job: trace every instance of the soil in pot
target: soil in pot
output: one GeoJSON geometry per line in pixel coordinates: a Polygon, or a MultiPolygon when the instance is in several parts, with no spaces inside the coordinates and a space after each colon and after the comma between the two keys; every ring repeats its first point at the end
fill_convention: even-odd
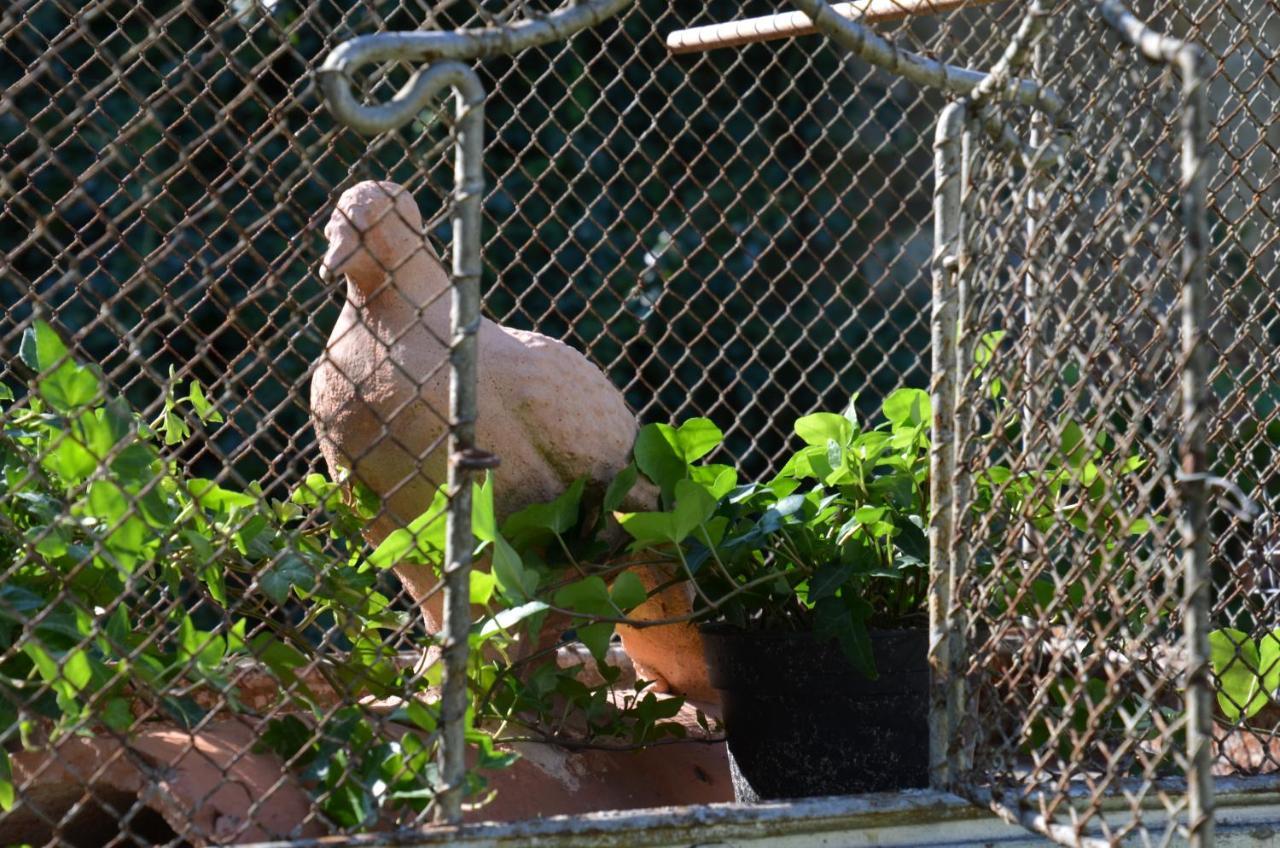
{"type": "Polygon", "coordinates": [[[874,792],[927,786],[928,780],[928,635],[926,630],[872,631],[871,636],[879,677],[870,681],[850,665],[836,644],[803,632],[751,632],[712,624],[702,629],[712,684],[720,691],[736,796],[743,802],[777,799],[874,792]]]}

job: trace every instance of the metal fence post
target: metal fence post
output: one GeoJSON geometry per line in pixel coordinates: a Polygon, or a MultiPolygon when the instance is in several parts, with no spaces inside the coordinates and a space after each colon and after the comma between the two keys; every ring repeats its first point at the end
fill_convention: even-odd
{"type": "MultiPolygon", "coordinates": [[[[471,520],[473,470],[492,465],[493,460],[477,451],[475,442],[477,359],[476,333],[480,324],[481,208],[484,186],[483,171],[484,87],[474,70],[459,61],[440,61],[418,72],[407,88],[419,108],[447,88],[455,90],[457,125],[452,225],[453,235],[450,340],[450,424],[447,489],[449,494],[444,568],[443,677],[441,704],[441,775],[444,785],[436,812],[438,821],[459,822],[466,771],[465,719],[468,693],[466,675],[470,624],[469,581],[474,542],[471,520]]],[[[367,132],[382,131],[396,125],[386,106],[362,106],[355,101],[345,78],[349,66],[334,62],[327,64],[320,78],[331,103],[342,119],[367,132]]]]}
{"type": "Polygon", "coordinates": [[[467,666],[469,633],[471,624],[469,580],[474,541],[471,516],[477,406],[477,332],[480,324],[481,208],[484,186],[483,171],[484,89],[471,68],[458,64],[456,86],[456,108],[458,117],[453,220],[453,274],[450,352],[450,428],[448,470],[449,509],[447,514],[444,613],[441,770],[445,788],[440,798],[436,818],[451,823],[459,822],[466,771],[465,719],[468,702],[467,666]]]}
{"type": "Polygon", "coordinates": [[[1181,172],[1181,207],[1186,232],[1182,252],[1182,430],[1179,451],[1183,475],[1181,525],[1185,609],[1184,634],[1187,651],[1187,712],[1189,843],[1193,848],[1208,848],[1214,841],[1212,750],[1212,720],[1214,681],[1210,670],[1211,582],[1207,493],[1204,476],[1209,470],[1206,440],[1208,430],[1210,359],[1205,330],[1208,322],[1206,266],[1209,243],[1206,207],[1207,100],[1202,51],[1189,43],[1179,49],[1175,60],[1182,73],[1181,172]]]}
{"type": "Polygon", "coordinates": [[[961,634],[952,595],[957,578],[954,559],[954,490],[957,450],[954,428],[957,379],[957,342],[959,313],[956,286],[960,262],[962,179],[962,134],[967,122],[967,104],[959,101],[948,104],[938,119],[934,145],[934,245],[932,261],[932,304],[931,337],[932,355],[931,400],[933,419],[930,462],[931,500],[929,522],[930,590],[929,594],[931,691],[930,712],[930,784],[945,789],[954,779],[951,758],[963,695],[962,682],[955,673],[957,660],[961,652],[961,634]]]}

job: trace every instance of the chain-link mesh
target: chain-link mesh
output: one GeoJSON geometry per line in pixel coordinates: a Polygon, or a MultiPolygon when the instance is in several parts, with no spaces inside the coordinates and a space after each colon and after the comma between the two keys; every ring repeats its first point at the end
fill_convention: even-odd
{"type": "MultiPolygon", "coordinates": [[[[1048,83],[1067,95],[1074,134],[1060,167],[1028,175],[975,135],[966,238],[970,264],[960,272],[968,288],[961,321],[965,328],[957,406],[958,469],[971,500],[958,502],[956,555],[966,575],[955,596],[967,613],[968,652],[962,666],[973,696],[960,730],[972,750],[973,781],[1011,809],[1026,809],[1087,832],[1098,826],[1095,798],[1110,792],[1126,799],[1130,814],[1100,833],[1108,841],[1143,830],[1143,804],[1155,779],[1186,773],[1182,686],[1185,658],[1181,630],[1176,497],[1172,480],[1179,430],[1178,262],[1183,232],[1175,213],[1178,86],[1174,75],[1124,61],[1127,48],[1090,9],[1074,7],[1054,17],[1039,56],[1048,83]],[[1073,815],[1072,792],[1086,799],[1073,815]]],[[[1165,797],[1177,809],[1179,794],[1165,797]]]]}
{"type": "Polygon", "coordinates": [[[1029,171],[978,132],[971,133],[959,273],[962,335],[958,355],[954,608],[966,648],[957,665],[971,699],[960,709],[951,751],[965,765],[956,783],[1011,817],[1069,844],[1172,844],[1202,827],[1203,810],[1188,808],[1189,786],[1198,776],[1187,747],[1194,738],[1188,686],[1211,666],[1215,684],[1210,757],[1216,775],[1253,775],[1275,770],[1269,705],[1276,665],[1269,637],[1271,590],[1267,509],[1251,499],[1264,497],[1271,450],[1261,448],[1266,410],[1267,377],[1238,361],[1246,349],[1267,359],[1254,321],[1222,317],[1243,307],[1268,327],[1275,305],[1241,293],[1256,283],[1261,249],[1249,227],[1271,217],[1262,203],[1235,217],[1237,180],[1225,178],[1224,159],[1256,179],[1267,126],[1242,127],[1241,112],[1272,96],[1265,85],[1227,93],[1226,69],[1251,65],[1241,43],[1225,44],[1226,22],[1188,29],[1178,20],[1165,27],[1207,47],[1209,88],[1215,125],[1205,159],[1212,247],[1207,261],[1208,321],[1186,313],[1194,266],[1184,254],[1196,244],[1181,169],[1189,158],[1185,67],[1148,62],[1107,23],[1095,4],[1067,4],[1053,10],[1034,61],[1044,82],[1067,98],[1071,134],[1055,167],[1029,171]],[[1209,636],[1191,626],[1195,549],[1186,536],[1198,489],[1224,498],[1208,515],[1213,606],[1209,636]],[[1214,365],[1208,436],[1189,417],[1184,381],[1210,391],[1187,349],[1189,331],[1203,333],[1214,365]]]}
{"type": "MultiPolygon", "coordinates": [[[[407,188],[432,245],[448,263],[455,124],[443,103],[400,131],[366,139],[332,120],[312,74],[332,48],[360,33],[489,25],[546,14],[554,4],[221,0],[18,0],[0,12],[0,234],[4,415],[0,555],[0,841],[52,845],[234,842],[420,824],[435,816],[437,715],[428,709],[437,679],[421,655],[441,621],[416,612],[437,584],[367,566],[392,533],[427,506],[446,469],[447,391],[413,411],[391,401],[365,423],[366,442],[323,451],[312,421],[315,376],[349,293],[319,272],[337,197],[361,180],[390,180],[407,188]],[[390,448],[428,473],[414,485],[359,467],[367,453],[390,448]],[[408,445],[393,422],[406,413],[432,423],[408,445]]],[[[756,479],[778,468],[798,416],[819,409],[874,408],[892,388],[928,384],[932,133],[946,98],[876,70],[818,36],[673,58],[662,40],[673,29],[777,11],[765,3],[642,3],[570,40],[474,63],[485,87],[483,311],[498,323],[560,339],[588,355],[643,423],[707,415],[725,434],[723,457],[756,479]]],[[[1179,421],[1177,77],[1128,53],[1085,3],[1054,8],[1039,67],[1076,128],[1063,165],[1030,178],[976,135],[968,191],[968,293],[959,452],[975,508],[957,514],[970,574],[959,600],[969,614],[965,671],[981,727],[961,726],[973,761],[965,784],[1000,800],[1035,796],[1036,811],[1067,822],[1070,796],[1082,827],[1098,827],[1096,796],[1116,792],[1129,811],[1103,838],[1141,832],[1146,798],[1180,810],[1182,790],[1156,781],[1185,775],[1176,447],[1179,421]],[[1015,506],[999,524],[981,506],[996,499],[1015,506]]],[[[1139,3],[1136,12],[1210,51],[1213,389],[1212,474],[1239,484],[1260,509],[1213,513],[1215,668],[1222,680],[1213,754],[1218,774],[1263,774],[1279,763],[1267,674],[1273,580],[1276,416],[1269,352],[1280,326],[1266,281],[1276,262],[1274,15],[1261,0],[1212,1],[1199,9],[1139,3]]],[[[1023,15],[1019,4],[996,4],[878,27],[909,49],[972,68],[992,67],[1023,15]]],[[[407,304],[426,323],[431,362],[395,360],[382,378],[446,387],[450,326],[441,289],[407,304]]],[[[415,69],[391,63],[362,82],[369,98],[385,101],[415,69]]],[[[329,376],[375,396],[384,381],[329,364],[329,376]]]]}

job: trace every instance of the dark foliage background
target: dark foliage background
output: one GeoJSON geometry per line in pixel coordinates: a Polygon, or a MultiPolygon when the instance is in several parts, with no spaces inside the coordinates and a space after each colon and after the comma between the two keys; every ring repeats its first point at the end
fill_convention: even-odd
{"type": "MultiPolygon", "coordinates": [[[[691,57],[667,57],[661,36],[680,25],[770,10],[762,4],[688,4],[691,14],[646,0],[618,20],[561,44],[482,64],[488,87],[486,310],[493,318],[569,340],[606,369],[645,421],[708,414],[728,433],[727,447],[759,473],[780,453],[795,414],[841,405],[856,391],[870,410],[892,386],[925,383],[919,360],[926,347],[929,135],[936,101],[837,56],[817,38],[691,57]]],[[[314,273],[332,200],[353,179],[388,176],[412,186],[427,214],[436,213],[449,186],[450,152],[433,117],[374,146],[331,120],[309,75],[331,45],[359,31],[477,23],[470,4],[321,3],[169,0],[98,4],[85,11],[60,2],[36,2],[6,13],[1,65],[0,160],[7,196],[0,218],[4,344],[9,351],[33,309],[52,317],[137,405],[155,402],[172,368],[203,381],[231,420],[191,461],[206,472],[247,478],[293,477],[316,460],[305,404],[307,378],[341,301],[314,273]]],[[[391,69],[379,92],[403,79],[404,69],[391,69]]],[[[935,26],[916,37],[947,41],[935,26]]]]}
{"type": "MultiPolygon", "coordinates": [[[[486,311],[497,320],[567,339],[606,369],[645,422],[708,414],[726,433],[725,447],[753,474],[769,468],[784,449],[794,417],[820,408],[840,408],[855,391],[866,412],[892,387],[926,383],[931,133],[940,99],[844,57],[817,37],[684,57],[668,57],[662,37],[678,27],[774,11],[764,2],[687,4],[641,0],[620,18],[560,44],[480,64],[487,86],[486,311]]],[[[478,25],[486,14],[475,3],[408,0],[168,0],[79,4],[58,0],[21,0],[0,13],[0,258],[0,345],[10,355],[33,309],[48,316],[140,406],[156,402],[172,369],[203,382],[230,421],[186,458],[204,475],[293,480],[318,460],[306,410],[307,379],[342,299],[313,273],[323,249],[321,229],[338,192],[356,179],[389,177],[411,186],[427,214],[438,214],[450,183],[450,152],[438,116],[373,143],[333,123],[309,74],[332,46],[353,35],[380,30],[478,25]]],[[[1001,4],[881,30],[907,46],[977,67],[988,63],[1018,8],[1001,4]]],[[[1233,296],[1220,301],[1225,348],[1264,288],[1256,274],[1274,251],[1256,254],[1256,218],[1232,211],[1236,185],[1223,177],[1214,196],[1230,226],[1216,230],[1225,262],[1214,269],[1233,296]]],[[[1225,100],[1220,145],[1249,145],[1225,100]]],[[[406,77],[406,68],[389,68],[372,90],[382,97],[406,77]]],[[[1275,321],[1250,320],[1261,335],[1275,334],[1275,321]]]]}

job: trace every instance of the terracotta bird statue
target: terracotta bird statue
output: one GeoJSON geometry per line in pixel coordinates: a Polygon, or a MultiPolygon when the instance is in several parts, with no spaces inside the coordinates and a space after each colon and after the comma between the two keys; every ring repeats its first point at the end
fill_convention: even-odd
{"type": "MultiPolygon", "coordinates": [[[[346,278],[346,300],[311,382],[311,414],[331,474],[344,468],[382,498],[382,513],[365,534],[372,545],[425,512],[439,484],[446,479],[450,277],[427,242],[419,209],[408,191],[394,182],[359,182],[342,194],[324,231],[329,243],[322,267],[333,279],[346,278]]],[[[495,510],[499,521],[529,504],[551,500],[582,476],[603,488],[629,461],[638,426],[621,393],[599,369],[572,346],[538,333],[504,327],[484,318],[478,330],[479,364],[477,443],[499,454],[501,461],[494,478],[495,510]]],[[[624,645],[641,675],[665,689],[710,698],[697,630],[686,624],[622,630],[624,645]]],[[[442,627],[443,599],[434,567],[404,562],[394,570],[422,610],[431,633],[442,627]]],[[[689,611],[688,598],[679,590],[669,590],[636,611],[641,618],[668,618],[689,611]]],[[[637,487],[627,508],[656,509],[656,490],[637,487]]],[[[639,575],[649,587],[660,582],[646,570],[639,575]]]]}

